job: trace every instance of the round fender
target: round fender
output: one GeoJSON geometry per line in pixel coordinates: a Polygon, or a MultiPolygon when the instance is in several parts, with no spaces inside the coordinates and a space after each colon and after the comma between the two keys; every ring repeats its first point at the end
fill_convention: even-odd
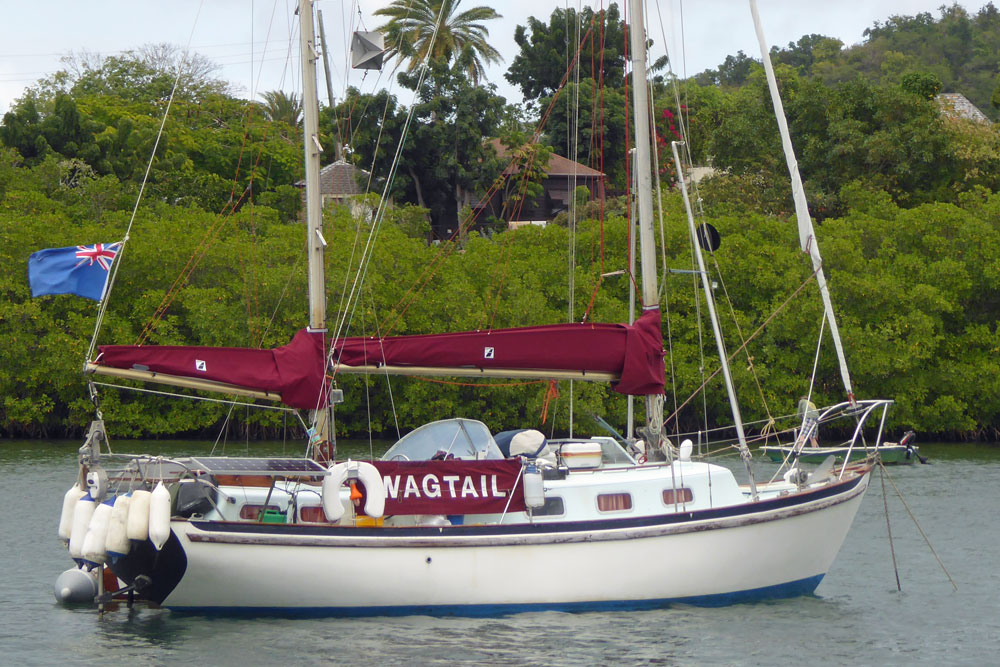
{"type": "Polygon", "coordinates": [[[73,523],[69,543],[69,555],[75,559],[79,559],[83,557],[83,551],[84,541],[89,528],[90,521],[96,508],[96,504],[92,497],[87,493],[78,500],[74,509],[73,518],[73,523]]]}
{"type": "Polygon", "coordinates": [[[131,496],[126,525],[127,537],[131,540],[145,541],[148,537],[149,521],[149,509],[151,496],[150,492],[143,489],[133,491],[131,496]]]}
{"type": "Polygon", "coordinates": [[[73,515],[76,504],[87,492],[82,489],[77,482],[64,496],[63,504],[58,532],[59,538],[67,542],[69,541],[72,533],[73,521],[73,515]]]}
{"type": "Polygon", "coordinates": [[[150,496],[149,509],[148,536],[157,551],[160,551],[169,538],[170,534],[171,504],[171,497],[169,492],[160,480],[150,496]]]}
{"type": "Polygon", "coordinates": [[[373,518],[379,518],[383,516],[386,497],[386,492],[381,475],[375,465],[365,462],[359,461],[354,463],[357,467],[357,476],[364,486],[366,491],[365,514],[373,518]]]}
{"type": "Polygon", "coordinates": [[[330,466],[322,484],[322,499],[324,514],[327,520],[331,522],[338,522],[344,513],[344,507],[340,497],[340,488],[346,479],[348,471],[348,461],[330,466]]]}
{"type": "Polygon", "coordinates": [[[110,557],[119,557],[125,555],[129,552],[131,543],[127,536],[127,524],[131,498],[125,495],[115,497],[104,548],[110,557]]]}
{"type": "Polygon", "coordinates": [[[89,523],[82,549],[82,557],[87,561],[100,564],[105,562],[107,558],[105,546],[107,533],[113,509],[111,502],[103,502],[97,505],[89,523]]]}

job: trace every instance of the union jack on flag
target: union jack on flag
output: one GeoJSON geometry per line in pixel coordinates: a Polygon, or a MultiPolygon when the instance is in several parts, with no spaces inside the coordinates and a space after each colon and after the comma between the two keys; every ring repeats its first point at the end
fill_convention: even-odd
{"type": "Polygon", "coordinates": [[[96,262],[102,267],[104,271],[109,271],[112,263],[121,245],[121,241],[109,244],[103,244],[99,243],[89,246],[81,245],[77,246],[76,257],[81,259],[76,265],[77,266],[87,263],[89,267],[96,262]]]}
{"type": "Polygon", "coordinates": [[[30,256],[28,262],[28,275],[32,296],[63,294],[74,294],[98,301],[103,298],[112,265],[121,249],[122,241],[112,243],[101,243],[40,250],[30,256]]]}

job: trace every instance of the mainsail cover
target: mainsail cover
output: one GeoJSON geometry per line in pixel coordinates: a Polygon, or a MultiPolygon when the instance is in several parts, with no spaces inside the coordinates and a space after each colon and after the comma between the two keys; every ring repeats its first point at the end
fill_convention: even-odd
{"type": "Polygon", "coordinates": [[[124,369],[131,369],[184,378],[191,378],[258,391],[280,394],[281,402],[291,407],[303,409],[313,409],[321,405],[320,396],[324,378],[325,346],[323,333],[300,330],[287,345],[272,349],[188,346],[154,346],[105,345],[99,347],[100,353],[95,364],[98,370],[103,366],[124,369]]]}
{"type": "Polygon", "coordinates": [[[398,367],[415,366],[442,369],[442,376],[447,369],[472,368],[497,370],[540,371],[540,377],[548,370],[609,373],[619,377],[613,388],[619,393],[637,395],[663,394],[665,381],[664,356],[659,309],[647,310],[634,324],[572,323],[497,330],[390,337],[348,337],[334,342],[334,373],[340,364],[349,367],[398,367]]]}
{"type": "MultiPolygon", "coordinates": [[[[663,394],[665,381],[660,313],[650,309],[631,325],[621,324],[573,323],[498,330],[376,338],[347,337],[334,344],[334,373],[340,365],[374,367],[427,367],[448,376],[448,369],[473,368],[497,370],[538,371],[539,378],[554,370],[613,374],[618,379],[613,386],[619,393],[636,395],[663,394]]],[[[133,370],[158,376],[156,380],[170,382],[162,376],[197,379],[220,391],[233,387],[280,395],[281,402],[293,408],[312,409],[326,403],[321,400],[325,351],[324,334],[301,329],[288,345],[272,349],[189,346],[157,346],[103,345],[93,367],[99,373],[102,367],[133,370]]]]}

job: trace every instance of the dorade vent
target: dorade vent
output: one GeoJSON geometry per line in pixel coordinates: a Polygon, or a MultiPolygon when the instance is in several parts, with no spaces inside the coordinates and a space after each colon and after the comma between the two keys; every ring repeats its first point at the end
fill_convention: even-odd
{"type": "Polygon", "coordinates": [[[665,505],[671,505],[687,503],[693,501],[693,495],[691,489],[687,488],[678,488],[676,489],[665,489],[662,493],[662,498],[665,505]]]}
{"type": "Polygon", "coordinates": [[[616,493],[614,494],[602,494],[597,497],[598,510],[604,512],[632,510],[632,501],[631,494],[627,493],[616,493]]]}

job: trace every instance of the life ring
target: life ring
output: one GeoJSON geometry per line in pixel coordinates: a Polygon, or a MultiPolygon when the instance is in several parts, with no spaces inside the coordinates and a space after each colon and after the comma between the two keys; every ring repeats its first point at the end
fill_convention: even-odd
{"type": "Polygon", "coordinates": [[[322,485],[322,496],[324,513],[328,521],[333,522],[339,521],[344,512],[344,505],[340,497],[340,488],[347,479],[357,479],[365,488],[365,498],[364,513],[373,518],[379,518],[383,516],[386,496],[385,488],[380,474],[375,466],[366,462],[349,460],[330,467],[322,485]]]}

